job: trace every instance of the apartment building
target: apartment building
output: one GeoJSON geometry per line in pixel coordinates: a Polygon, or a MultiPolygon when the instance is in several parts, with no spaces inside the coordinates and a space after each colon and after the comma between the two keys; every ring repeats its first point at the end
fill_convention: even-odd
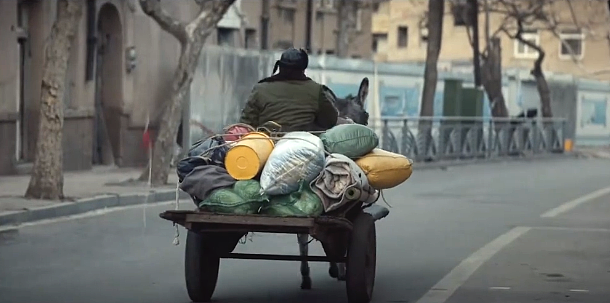
{"type": "MultiPolygon", "coordinates": [[[[87,0],[74,43],[70,60],[64,99],[65,113],[63,145],[64,151],[64,169],[69,170],[89,169],[94,165],[142,166],[146,163],[147,154],[141,145],[142,132],[149,120],[153,129],[170,84],[179,54],[179,45],[173,37],[160,29],[155,22],[142,12],[137,0],[87,0]]],[[[33,160],[38,128],[39,103],[45,40],[49,33],[56,14],[56,0],[1,0],[0,5],[0,101],[0,174],[10,174],[30,165],[33,160]]],[[[311,48],[316,53],[334,54],[337,21],[335,3],[331,0],[237,0],[220,22],[215,33],[209,37],[207,43],[243,48],[283,49],[289,47],[306,47],[307,24],[311,24],[311,48]],[[311,15],[311,23],[306,22],[311,15]]],[[[357,58],[371,58],[371,9],[362,9],[358,14],[357,32],[351,44],[349,56],[357,58]]],[[[197,11],[194,1],[190,0],[163,1],[164,8],[173,16],[184,21],[191,20],[197,11]]]]}
{"type": "MultiPolygon", "coordinates": [[[[307,37],[310,31],[312,54],[335,54],[335,49],[337,29],[337,0],[241,0],[241,10],[244,15],[244,32],[241,46],[248,48],[283,49],[290,47],[307,47],[307,37]],[[268,34],[264,34],[266,26],[268,34]],[[308,24],[308,17],[311,18],[308,24]]],[[[348,55],[353,58],[365,58],[370,59],[372,55],[371,44],[371,25],[372,11],[370,5],[361,5],[363,7],[357,11],[356,22],[356,31],[350,44],[348,55]]],[[[353,0],[366,4],[370,4],[374,0],[353,0]]]]}
{"type": "MultiPolygon", "coordinates": [[[[610,61],[608,3],[604,1],[556,1],[549,11],[560,25],[556,32],[541,30],[542,26],[533,25],[525,30],[523,37],[541,46],[546,55],[543,65],[545,71],[571,74],[603,80],[610,80],[610,61]]],[[[372,31],[374,56],[376,60],[390,62],[425,61],[427,42],[426,14],[428,5],[426,0],[392,0],[377,5],[373,13],[372,31]]],[[[442,47],[439,60],[441,69],[453,65],[466,64],[471,67],[473,53],[466,30],[467,20],[460,8],[465,6],[465,1],[446,1],[442,47]]],[[[506,34],[500,34],[502,51],[502,63],[504,68],[531,68],[538,54],[535,50],[522,43],[511,39],[506,34]]],[[[490,29],[492,33],[499,27],[505,15],[491,11],[490,16],[490,29]]],[[[480,13],[479,20],[480,44],[482,49],[485,44],[485,15],[480,13]]],[[[479,1],[481,6],[485,1],[479,1]]]]}

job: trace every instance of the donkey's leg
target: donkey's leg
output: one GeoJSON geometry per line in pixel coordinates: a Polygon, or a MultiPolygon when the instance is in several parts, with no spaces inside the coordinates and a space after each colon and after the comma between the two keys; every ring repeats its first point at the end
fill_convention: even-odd
{"type": "MultiPolygon", "coordinates": [[[[310,276],[310,269],[307,260],[301,260],[301,265],[300,270],[302,277],[301,289],[311,289],[312,283],[310,276]]],[[[297,234],[297,236],[299,247],[300,257],[308,257],[308,248],[309,234],[297,234]]]]}
{"type": "Polygon", "coordinates": [[[344,263],[338,263],[337,266],[338,271],[338,275],[337,279],[340,281],[345,281],[346,279],[346,264],[344,263]]]}

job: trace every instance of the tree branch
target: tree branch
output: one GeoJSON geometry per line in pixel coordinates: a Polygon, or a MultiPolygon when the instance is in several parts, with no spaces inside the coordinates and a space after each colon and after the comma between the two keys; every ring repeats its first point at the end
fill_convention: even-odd
{"type": "Polygon", "coordinates": [[[528,46],[534,49],[538,52],[538,57],[534,63],[534,69],[532,69],[532,73],[536,73],[541,72],[541,66],[546,54],[542,48],[537,44],[527,40],[523,38],[522,34],[524,30],[522,21],[517,19],[517,23],[518,29],[516,35],[512,35],[506,30],[503,31],[512,39],[515,39],[528,46]]]}
{"type": "Polygon", "coordinates": [[[235,0],[195,0],[200,6],[201,10],[198,16],[189,23],[186,27],[186,32],[188,37],[193,38],[199,37],[199,38],[207,36],[211,31],[215,29],[215,25],[221,20],[229,8],[234,4],[235,0]]]}
{"type": "Polygon", "coordinates": [[[183,45],[187,42],[187,34],[185,28],[185,24],[172,17],[168,12],[161,7],[161,0],[139,0],[140,5],[144,13],[150,17],[165,31],[169,33],[173,36],[183,45]]]}

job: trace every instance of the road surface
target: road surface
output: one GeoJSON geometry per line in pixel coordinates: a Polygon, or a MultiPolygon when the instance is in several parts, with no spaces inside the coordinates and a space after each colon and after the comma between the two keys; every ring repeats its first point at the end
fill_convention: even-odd
{"type": "MultiPolygon", "coordinates": [[[[519,302],[568,302],[607,303],[610,290],[610,160],[559,159],[533,162],[515,162],[452,167],[447,170],[417,170],[406,184],[385,193],[386,200],[393,206],[390,216],[378,223],[378,262],[374,302],[464,303],[519,302]]],[[[182,229],[180,246],[172,246],[174,231],[171,224],[158,218],[157,213],[172,206],[165,205],[146,208],[146,228],[143,223],[143,208],[127,209],[91,217],[32,226],[0,234],[0,303],[44,302],[49,303],[111,303],[118,302],[175,303],[188,302],[183,277],[184,230],[182,229]]],[[[313,291],[300,290],[299,264],[290,262],[227,260],[222,262],[219,280],[214,298],[215,302],[309,302],[346,302],[344,284],[328,277],[326,264],[312,264],[313,291]]],[[[251,242],[238,246],[238,252],[299,253],[295,236],[254,234],[251,242]]],[[[309,252],[322,253],[318,243],[309,252]]]]}

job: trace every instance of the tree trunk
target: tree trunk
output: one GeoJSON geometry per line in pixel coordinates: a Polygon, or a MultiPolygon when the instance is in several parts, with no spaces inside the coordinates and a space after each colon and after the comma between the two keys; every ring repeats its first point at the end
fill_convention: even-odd
{"type": "Polygon", "coordinates": [[[355,21],[356,15],[357,5],[356,1],[352,0],[339,0],[337,4],[337,30],[335,50],[336,55],[341,58],[346,58],[349,54],[349,48],[351,40],[352,33],[355,28],[355,21]]]}
{"type": "Polygon", "coordinates": [[[165,30],[177,38],[181,45],[181,53],[178,66],[174,74],[168,102],[163,105],[163,109],[158,122],[158,133],[154,144],[149,177],[148,167],[142,173],[139,178],[142,182],[150,177],[152,186],[159,186],[167,183],[173,151],[174,142],[176,138],[182,115],[183,102],[189,91],[204,43],[222,17],[235,0],[209,1],[199,1],[201,10],[198,16],[188,24],[184,24],[168,15],[155,0],[140,0],[141,7],[145,13],[151,17],[165,30]]]}
{"type": "Polygon", "coordinates": [[[501,49],[499,38],[490,39],[484,64],[482,66],[482,81],[490,103],[491,112],[493,117],[508,117],[508,112],[502,90],[501,49]]]}
{"type": "Polygon", "coordinates": [[[63,157],[62,140],[64,96],[64,90],[70,52],[74,38],[82,13],[85,1],[80,0],[57,0],[57,17],[53,24],[46,48],[41,87],[41,95],[39,128],[34,163],[31,178],[25,196],[29,198],[57,200],[63,198],[63,157]]]}
{"type": "MultiPolygon", "coordinates": [[[[194,72],[197,65],[197,61],[200,55],[203,43],[197,44],[193,41],[189,41],[183,48],[180,58],[178,67],[174,74],[172,86],[172,90],[169,97],[169,102],[165,103],[162,114],[158,123],[158,134],[154,142],[151,175],[151,185],[158,186],[166,184],[170,168],[170,164],[173,154],[173,147],[175,139],[177,135],[182,113],[183,104],[182,103],[188,92],[193,79],[194,72]]],[[[140,176],[141,181],[149,179],[149,170],[147,169],[140,176]]]]}
{"type": "Polygon", "coordinates": [[[534,67],[530,73],[534,76],[536,82],[541,104],[542,117],[547,118],[552,118],[551,99],[551,95],[549,86],[541,67],[542,62],[544,58],[544,53],[540,53],[539,58],[535,62],[534,67]]]}
{"type": "MultiPolygon", "coordinates": [[[[431,117],[434,113],[434,99],[438,77],[437,65],[442,43],[442,35],[444,8],[444,0],[430,0],[428,3],[428,40],[427,51],[424,75],[424,81],[421,104],[420,117],[431,117]]],[[[419,141],[424,153],[428,151],[431,140],[431,135],[432,125],[431,121],[424,121],[422,120],[419,125],[419,141]]]]}

